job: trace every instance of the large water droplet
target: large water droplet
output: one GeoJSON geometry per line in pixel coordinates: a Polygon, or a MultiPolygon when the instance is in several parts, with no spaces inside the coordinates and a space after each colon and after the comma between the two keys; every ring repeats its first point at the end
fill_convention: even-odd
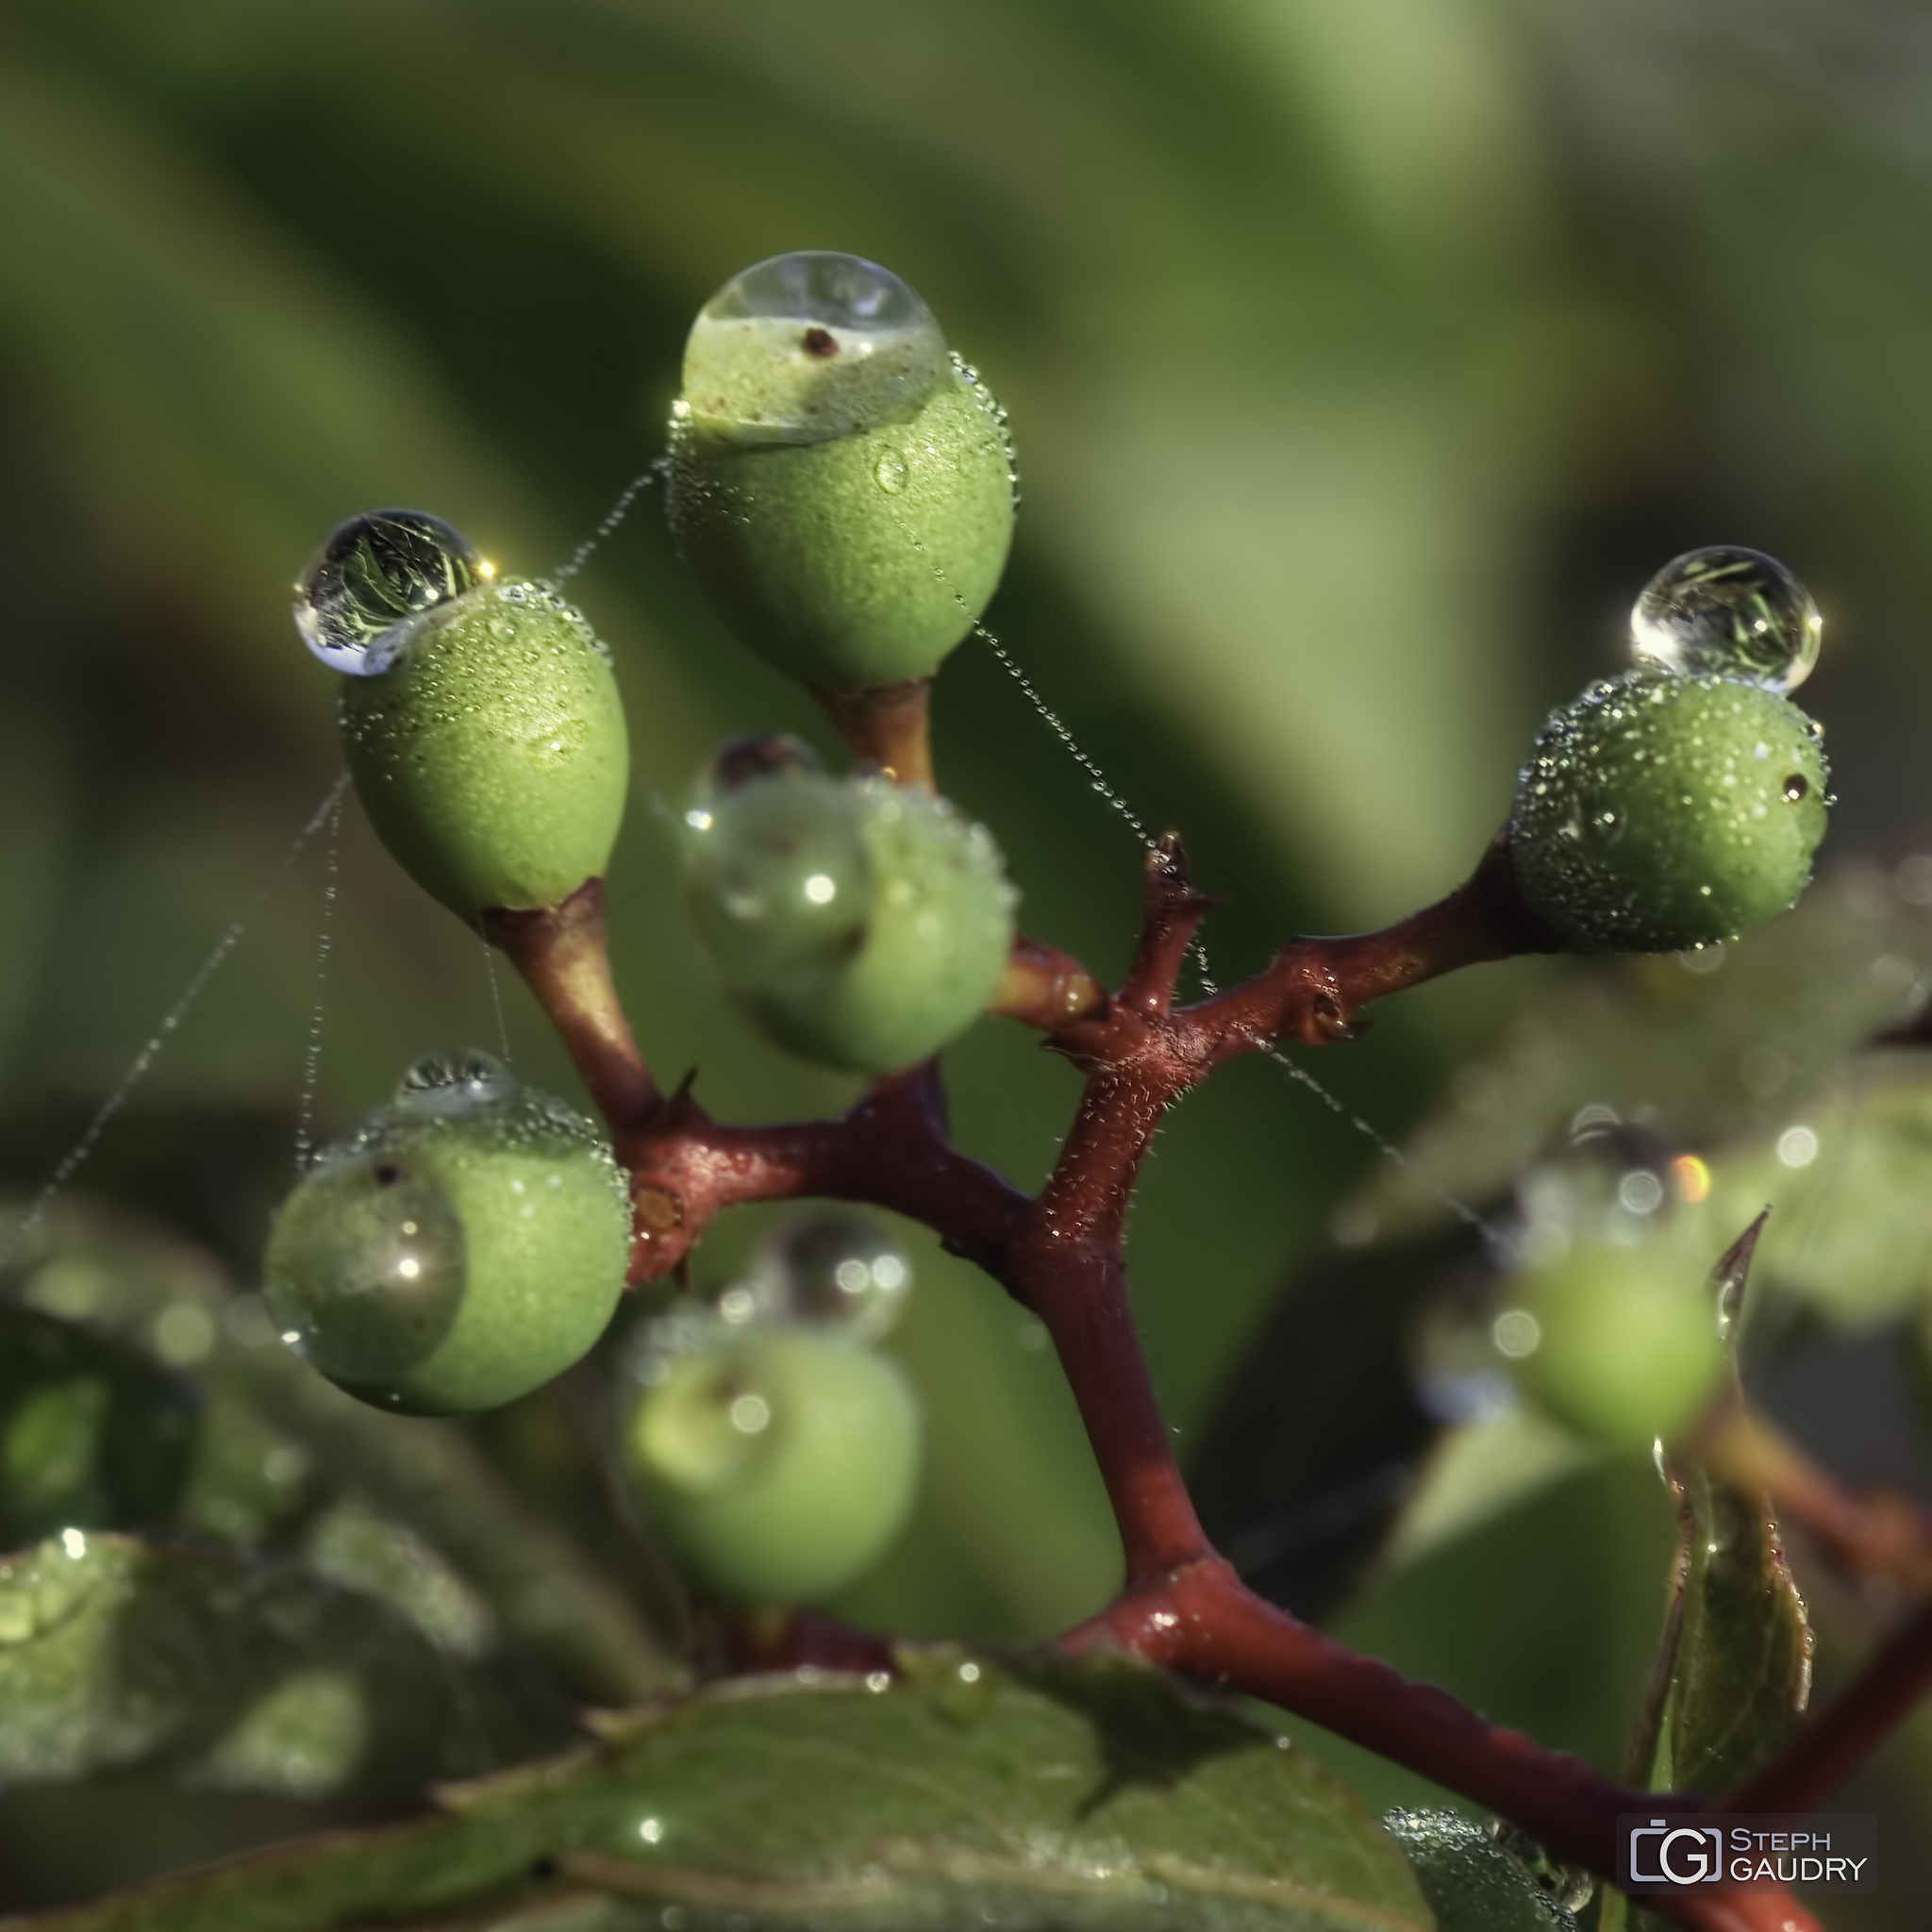
{"type": "Polygon", "coordinates": [[[455,1207],[441,1186],[407,1158],[370,1152],[325,1167],[304,1185],[325,1191],[326,1211],[312,1218],[304,1241],[284,1251],[265,1285],[266,1299],[285,1342],[331,1378],[369,1396],[387,1391],[437,1346],[454,1321],[467,1281],[463,1230],[455,1207]]]}
{"type": "Polygon", "coordinates": [[[1806,588],[1775,558],[1739,545],[1716,545],[1690,551],[1674,559],[1656,575],[1638,598],[1631,616],[1633,646],[1638,662],[1681,675],[1716,675],[1754,683],[1783,694],[1803,682],[1817,661],[1823,621],[1806,588]]]}
{"type": "Polygon", "coordinates": [[[416,1117],[458,1117],[486,1112],[503,1107],[519,1093],[519,1082],[499,1060],[480,1051],[468,1049],[454,1054],[436,1050],[422,1057],[406,1072],[394,1093],[396,1110],[416,1117]]]}
{"type": "Polygon", "coordinates": [[[776,1319],[830,1320],[846,1324],[867,1341],[878,1339],[897,1324],[912,1286],[912,1269],[903,1250],[874,1223],[858,1214],[832,1210],[783,1223],[762,1244],[753,1263],[751,1286],[761,1316],[776,1319]]]}
{"type": "Polygon", "coordinates": [[[336,526],[311,558],[295,587],[294,619],[304,641],[316,657],[338,672],[373,676],[387,670],[429,613],[486,580],[491,573],[466,538],[443,520],[415,509],[391,508],[362,513],[336,526]]]}
{"type": "Polygon", "coordinates": [[[946,342],[922,298],[891,272],[860,258],[828,251],[802,251],[762,260],[732,279],[700,311],[688,340],[683,373],[684,399],[698,432],[738,442],[812,443],[870,428],[916,408],[948,374],[946,342]]]}
{"type": "Polygon", "coordinates": [[[872,909],[874,882],[854,790],[820,774],[807,748],[788,740],[737,741],[714,760],[702,784],[698,803],[684,815],[687,899],[701,934],[732,986],[757,988],[800,971],[817,971],[848,955],[858,942],[872,909]]]}

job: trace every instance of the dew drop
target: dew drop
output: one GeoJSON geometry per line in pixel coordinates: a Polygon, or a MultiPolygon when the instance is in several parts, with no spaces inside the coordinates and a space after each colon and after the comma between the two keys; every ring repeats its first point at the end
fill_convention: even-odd
{"type": "Polygon", "coordinates": [[[441,519],[414,509],[390,508],[362,513],[336,526],[313,556],[295,586],[294,619],[303,641],[316,657],[335,670],[358,675],[376,675],[388,670],[428,614],[487,580],[493,572],[461,533],[441,519]]]}
{"type": "Polygon", "coordinates": [[[1777,560],[1743,546],[1719,545],[1692,550],[1672,560],[1650,580],[1637,600],[1631,617],[1633,650],[1639,664],[1681,675],[1715,675],[1749,682],[1784,694],[1800,685],[1817,663],[1823,621],[1807,589],[1777,560]]]}
{"type": "Polygon", "coordinates": [[[749,1285],[758,1314],[768,1319],[834,1320],[870,1341],[884,1335],[899,1321],[912,1286],[912,1269],[903,1251],[878,1225],[860,1214],[834,1209],[788,1220],[772,1232],[754,1258],[749,1285]]]}
{"type": "Polygon", "coordinates": [[[468,1049],[454,1054],[436,1050],[420,1058],[404,1075],[395,1091],[394,1102],[400,1112],[416,1117],[456,1117],[487,1112],[504,1106],[518,1093],[519,1082],[499,1060],[478,1050],[468,1049]]]}
{"type": "Polygon", "coordinates": [[[878,458],[874,470],[874,481],[880,490],[889,494],[898,494],[905,489],[908,479],[908,467],[902,458],[892,450],[885,450],[878,458]]]}
{"type": "Polygon", "coordinates": [[[812,249],[771,258],[743,271],[716,293],[699,313],[687,342],[682,393],[690,422],[700,433],[741,443],[810,443],[830,441],[877,425],[918,406],[945,378],[949,366],[944,340],[928,308],[905,282],[879,265],[851,255],[812,249]]]}

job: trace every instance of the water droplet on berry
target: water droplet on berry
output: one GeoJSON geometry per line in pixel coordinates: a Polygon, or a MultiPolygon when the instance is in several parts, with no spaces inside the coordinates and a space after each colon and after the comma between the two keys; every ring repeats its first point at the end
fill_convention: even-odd
{"type": "Polygon", "coordinates": [[[879,1339],[897,1324],[912,1287],[912,1270],[905,1253],[881,1228],[864,1216],[838,1211],[814,1214],[782,1224],[762,1244],[752,1264],[752,1284],[760,1315],[770,1319],[828,1320],[841,1324],[869,1341],[879,1339]]]}
{"type": "Polygon", "coordinates": [[[396,1110],[416,1117],[444,1117],[473,1115],[501,1108],[517,1094],[520,1083],[498,1060],[481,1051],[466,1050],[457,1053],[432,1052],[420,1058],[404,1075],[394,1093],[396,1110]]]}
{"type": "Polygon", "coordinates": [[[908,478],[908,468],[902,458],[895,452],[888,450],[880,455],[874,466],[874,475],[877,488],[889,494],[898,494],[905,489],[908,478]]]}
{"type": "Polygon", "coordinates": [[[890,271],[858,257],[815,249],[773,258],[748,268],[724,286],[700,311],[687,341],[682,395],[699,433],[741,443],[813,443],[869,428],[917,408],[948,372],[947,348],[937,323],[920,296],[890,271]]]}
{"type": "Polygon", "coordinates": [[[303,641],[316,657],[335,670],[358,675],[375,675],[387,670],[429,613],[489,579],[491,570],[462,534],[441,519],[414,509],[390,508],[362,513],[336,526],[314,555],[295,586],[294,619],[303,641]]]}
{"type": "Polygon", "coordinates": [[[1784,566],[1766,555],[1741,546],[1717,545],[1688,552],[1663,567],[1641,591],[1630,617],[1637,662],[1680,675],[1716,675],[1750,682],[1784,694],[1802,683],[1815,665],[1822,638],[1822,619],[1807,591],[1784,566]]]}

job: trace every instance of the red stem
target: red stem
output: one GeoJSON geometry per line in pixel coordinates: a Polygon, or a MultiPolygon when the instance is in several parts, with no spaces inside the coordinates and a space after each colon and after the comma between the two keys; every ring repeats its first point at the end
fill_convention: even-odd
{"type": "MultiPolygon", "coordinates": [[[[550,914],[491,914],[486,923],[550,1011],[609,1122],[636,1202],[633,1279],[652,1279],[679,1265],[718,1210],[735,1204],[808,1195],[870,1203],[916,1218],[1002,1282],[1048,1326],[1082,1417],[1123,1537],[1128,1584],[1114,1606],[1063,1640],[1074,1650],[1104,1643],[1298,1712],[1514,1820],[1563,1857],[1608,1871],[1617,1813],[1649,1807],[1696,1808],[1696,1796],[1636,1793],[1337,1643],[1253,1595],[1208,1545],[1176,1465],[1132,1323],[1120,1252],[1136,1174],[1168,1106],[1224,1060],[1288,1038],[1315,1042],[1350,1037],[1361,1004],[1474,962],[1559,947],[1522,905],[1502,839],[1457,893],[1376,935],[1295,941],[1255,980],[1176,1012],[1174,984],[1208,903],[1191,888],[1177,841],[1149,855],[1142,931],[1126,985],[1110,1002],[1075,960],[1026,941],[1016,947],[1008,1007],[1087,1074],[1078,1112],[1045,1189],[1032,1199],[950,1145],[936,1067],[918,1068],[880,1081],[842,1118],[745,1128],[713,1123],[687,1091],[660,1095],[639,1059],[602,960],[601,889],[595,882],[550,914]]],[[[1802,1809],[1834,1787],[1932,1674],[1932,1611],[1909,1626],[1840,1706],[1812,1721],[1807,1739],[1746,1791],[1764,1808],[1802,1809]]],[[[874,706],[831,706],[849,736],[890,750],[909,777],[923,736],[924,692],[874,706]]],[[[1701,1932],[1809,1932],[1813,1923],[1790,1901],[1738,1898],[1674,1908],[1701,1932]]]]}

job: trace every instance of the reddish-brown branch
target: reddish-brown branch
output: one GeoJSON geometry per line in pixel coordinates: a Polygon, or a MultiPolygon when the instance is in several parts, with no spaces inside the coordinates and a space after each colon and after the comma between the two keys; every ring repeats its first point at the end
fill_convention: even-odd
{"type": "Polygon", "coordinates": [[[930,748],[929,723],[930,678],[921,678],[851,693],[816,692],[838,731],[859,758],[874,765],[898,783],[932,791],[935,783],[930,748]]]}
{"type": "Polygon", "coordinates": [[[1252,1594],[1224,1560],[1213,1557],[1124,1593],[1109,1609],[1062,1641],[1076,1650],[1101,1645],[1119,1647],[1182,1674],[1276,1704],[1405,1765],[1512,1819],[1558,1857],[1604,1872],[1614,1869],[1614,1824],[1617,1814],[1661,1803],[1674,1809],[1695,1809],[1703,1801],[1684,1793],[1663,1796],[1627,1790],[1577,1758],[1546,1751],[1520,1734],[1493,1725],[1443,1691],[1406,1680],[1387,1665],[1349,1650],[1252,1594]]]}
{"type": "Polygon", "coordinates": [[[988,1011],[992,1016],[1011,1018],[1051,1033],[1079,1019],[1101,1017],[1108,1006],[1107,992],[1076,958],[1022,934],[1016,938],[988,1011]]]}
{"type": "Polygon", "coordinates": [[[877,1082],[846,1115],[826,1121],[748,1127],[717,1124],[683,1091],[638,1118],[612,1122],[619,1162],[631,1172],[637,1211],[631,1279],[638,1282],[658,1278],[678,1265],[720,1209],[751,1202],[808,1196],[868,1203],[901,1212],[934,1228],[958,1251],[997,1272],[997,1258],[1030,1207],[1029,1199],[989,1168],[958,1153],[947,1141],[936,1074],[924,1067],[877,1082]]]}
{"type": "Polygon", "coordinates": [[[1819,1707],[1797,1727],[1777,1756],[1720,1802],[1721,1808],[1738,1811],[1805,1811],[1818,1807],[1857,1772],[1932,1686],[1932,1605],[1921,1607],[1870,1657],[1856,1677],[1828,1705],[1819,1707]]]}
{"type": "MultiPolygon", "coordinates": [[[[1635,1793],[1330,1641],[1253,1596],[1207,1545],[1173,1455],[1132,1324],[1120,1254],[1134,1178],[1169,1104],[1224,1059],[1281,1039],[1346,1039],[1360,1004],[1473,962],[1558,947],[1522,906],[1501,841],[1457,893],[1377,935],[1296,941],[1256,981],[1176,1012],[1173,987],[1206,904],[1189,883],[1179,845],[1169,841],[1149,861],[1142,933],[1126,988],[1110,1002],[1067,957],[1023,941],[1002,995],[1087,1074],[1079,1109],[1046,1188],[1033,1200],[950,1145],[936,1070],[924,1067],[880,1081],[841,1119],[747,1128],[713,1123],[687,1091],[660,1096],[640,1061],[603,964],[600,892],[593,885],[550,914],[492,914],[487,924],[550,1011],[612,1127],[620,1159],[634,1174],[636,1280],[676,1268],[717,1211],[739,1203],[808,1195],[871,1203],[912,1216],[989,1271],[1046,1323],[1067,1374],[1120,1525],[1129,1586],[1110,1610],[1068,1637],[1073,1647],[1113,1643],[1187,1674],[1271,1700],[1505,1813],[1563,1856],[1607,1871],[1618,1811],[1658,1806],[1692,1809],[1697,1798],[1635,1793]]],[[[1914,1626],[1886,1651],[1886,1667],[1807,1728],[1831,1773],[1766,1787],[1781,1808],[1802,1808],[1866,1749],[1902,1704],[1885,1671],[1932,1675],[1932,1627],[1914,1626]]],[[[923,688],[867,701],[827,700],[854,746],[906,777],[925,774],[923,688]]],[[[1704,1932],[1757,1932],[1811,1923],[1794,1907],[1735,1899],[1682,1907],[1679,1916],[1704,1932]]]]}
{"type": "Polygon", "coordinates": [[[613,1124],[643,1116],[658,1099],[615,991],[608,962],[602,878],[592,878],[554,908],[537,911],[493,910],[481,915],[484,937],[509,957],[557,1028],[602,1113],[613,1124]]]}
{"type": "Polygon", "coordinates": [[[1350,1037],[1352,1017],[1362,1005],[1472,965],[1524,955],[1569,950],[1565,942],[1535,918],[1522,900],[1505,834],[1499,835],[1470,879],[1444,899],[1381,931],[1345,937],[1299,939],[1284,948],[1258,977],[1191,1008],[1181,1017],[1209,1040],[1214,1062],[1282,1038],[1318,1044],[1350,1037]]]}

